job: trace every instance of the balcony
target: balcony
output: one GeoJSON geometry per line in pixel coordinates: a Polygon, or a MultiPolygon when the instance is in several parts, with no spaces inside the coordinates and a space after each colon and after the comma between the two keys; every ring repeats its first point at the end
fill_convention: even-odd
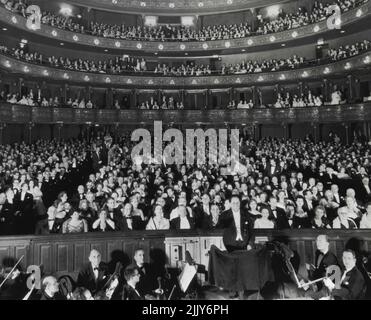
{"type": "Polygon", "coordinates": [[[300,79],[305,80],[322,79],[324,76],[329,77],[357,71],[362,72],[367,71],[367,67],[371,66],[371,53],[369,51],[362,54],[346,59],[327,64],[304,68],[300,68],[287,71],[278,71],[266,73],[258,73],[211,76],[187,77],[157,76],[153,74],[148,75],[148,73],[141,76],[140,73],[125,75],[106,74],[89,72],[71,71],[63,69],[59,69],[26,62],[4,54],[0,54],[0,67],[10,73],[19,74],[30,77],[37,78],[42,78],[43,80],[66,81],[70,83],[85,83],[86,85],[99,84],[106,86],[115,86],[133,88],[155,88],[159,89],[170,88],[194,88],[227,87],[234,86],[234,87],[270,84],[281,84],[292,82],[296,82],[300,79]]]}
{"type": "MultiPolygon", "coordinates": [[[[149,53],[164,52],[169,54],[202,53],[218,52],[223,51],[223,53],[240,52],[244,48],[251,50],[252,49],[258,47],[295,41],[309,37],[316,37],[332,31],[328,29],[326,20],[313,24],[277,33],[237,39],[208,41],[170,42],[154,41],[126,40],[98,37],[80,33],[76,33],[52,27],[44,24],[40,30],[31,31],[26,26],[26,19],[9,11],[0,6],[0,21],[24,31],[31,32],[35,35],[42,36],[60,42],[64,42],[96,48],[119,50],[125,49],[126,52],[149,53]]],[[[346,26],[361,20],[370,19],[371,13],[371,1],[341,15],[342,26],[346,26]]]]}
{"type": "Polygon", "coordinates": [[[84,109],[37,107],[31,107],[4,103],[0,103],[0,123],[7,123],[63,124],[136,124],[145,123],[150,124],[154,121],[158,120],[170,124],[191,124],[214,123],[245,124],[280,124],[303,123],[333,123],[367,121],[371,121],[371,103],[360,104],[316,107],[277,109],[203,110],[118,110],[84,109]]]}

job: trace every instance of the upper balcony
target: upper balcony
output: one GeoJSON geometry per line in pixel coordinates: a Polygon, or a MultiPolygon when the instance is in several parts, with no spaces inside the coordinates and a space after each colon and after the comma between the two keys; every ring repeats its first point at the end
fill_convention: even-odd
{"type": "MultiPolygon", "coordinates": [[[[75,46],[80,45],[93,50],[102,49],[110,49],[114,52],[134,52],[138,54],[154,53],[174,55],[210,54],[211,53],[228,54],[237,52],[258,50],[269,45],[269,49],[280,48],[283,43],[287,45],[297,44],[301,41],[317,41],[319,37],[322,37],[328,34],[337,35],[337,32],[328,28],[326,19],[316,23],[276,33],[252,36],[243,38],[223,40],[201,41],[147,41],[143,39],[133,40],[127,40],[94,36],[87,34],[71,32],[47,25],[42,25],[41,29],[37,30],[31,30],[27,28],[25,18],[0,7],[0,22],[16,28],[24,33],[31,33],[32,36],[41,37],[57,45],[61,42],[75,46]]],[[[365,23],[370,19],[371,13],[371,0],[356,8],[343,13],[341,17],[341,24],[343,28],[353,26],[357,23],[365,23]]]]}
{"type": "Polygon", "coordinates": [[[291,82],[296,82],[301,79],[306,81],[328,77],[334,77],[357,72],[362,73],[367,72],[371,63],[371,55],[369,50],[365,52],[350,58],[323,65],[313,65],[309,67],[295,69],[287,71],[278,71],[261,73],[239,74],[230,75],[192,76],[157,76],[152,73],[145,73],[141,75],[137,73],[124,75],[109,74],[81,71],[72,71],[64,69],[59,69],[47,66],[27,62],[4,54],[0,54],[0,67],[9,73],[20,74],[29,77],[36,78],[47,79],[72,83],[83,83],[87,85],[99,84],[106,87],[113,86],[133,88],[156,88],[160,89],[169,88],[191,88],[228,87],[232,86],[237,87],[271,84],[283,84],[291,82]]]}
{"type": "Polygon", "coordinates": [[[240,11],[252,8],[271,5],[284,2],[286,0],[70,0],[69,2],[78,5],[102,10],[136,14],[142,14],[175,15],[199,15],[216,14],[240,11]]]}

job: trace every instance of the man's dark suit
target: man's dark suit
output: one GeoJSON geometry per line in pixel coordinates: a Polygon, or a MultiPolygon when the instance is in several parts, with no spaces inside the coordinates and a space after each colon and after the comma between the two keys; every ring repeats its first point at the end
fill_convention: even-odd
{"type": "Polygon", "coordinates": [[[344,279],[341,284],[341,289],[334,289],[332,292],[332,296],[337,300],[355,300],[362,299],[363,295],[365,291],[365,280],[362,274],[355,265],[355,267],[349,271],[348,271],[344,279]]]}
{"type": "Polygon", "coordinates": [[[227,251],[231,252],[237,250],[245,250],[251,239],[252,233],[252,227],[253,229],[252,223],[248,216],[247,212],[241,209],[240,212],[240,221],[241,235],[243,239],[242,241],[236,240],[237,234],[236,226],[233,215],[232,209],[223,212],[220,217],[219,222],[221,228],[224,228],[223,239],[224,246],[226,247],[227,251]]]}
{"type": "Polygon", "coordinates": [[[138,294],[130,285],[126,284],[125,284],[123,288],[122,295],[122,300],[145,300],[143,296],[139,295],[138,294]]]}
{"type": "Polygon", "coordinates": [[[314,280],[324,277],[326,274],[326,268],[330,266],[331,265],[339,265],[336,255],[329,251],[324,255],[323,254],[323,253],[318,250],[316,250],[315,255],[315,265],[316,269],[313,271],[312,278],[314,280]]]}
{"type": "Polygon", "coordinates": [[[140,293],[140,295],[144,296],[147,294],[153,294],[153,292],[152,291],[156,289],[156,283],[157,285],[156,278],[157,280],[154,270],[153,266],[152,266],[148,263],[144,263],[142,267],[139,267],[135,262],[130,265],[132,267],[138,268],[137,269],[140,275],[140,279],[136,286],[136,290],[140,293]]]}
{"type": "Polygon", "coordinates": [[[101,290],[108,280],[107,273],[107,267],[105,263],[101,262],[98,269],[98,277],[99,278],[95,279],[94,272],[92,266],[90,262],[83,266],[78,275],[77,284],[79,286],[87,288],[93,295],[99,291],[101,290]]]}
{"type": "MultiPolygon", "coordinates": [[[[170,221],[170,225],[171,229],[176,230],[181,230],[180,225],[181,220],[180,217],[177,217],[170,221]]],[[[190,230],[193,230],[195,225],[193,219],[189,217],[186,217],[187,221],[188,220],[190,227],[189,231],[190,230]]]]}

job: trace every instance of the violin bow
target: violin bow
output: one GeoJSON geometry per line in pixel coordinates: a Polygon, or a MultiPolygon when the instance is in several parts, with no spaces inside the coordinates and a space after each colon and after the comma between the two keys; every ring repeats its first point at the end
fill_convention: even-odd
{"type": "Polygon", "coordinates": [[[0,285],[0,290],[10,276],[14,271],[17,266],[21,261],[24,257],[24,255],[22,255],[14,266],[5,278],[0,285]]]}
{"type": "Polygon", "coordinates": [[[36,284],[36,282],[34,282],[30,290],[29,291],[22,300],[28,300],[34,289],[36,284]]]}

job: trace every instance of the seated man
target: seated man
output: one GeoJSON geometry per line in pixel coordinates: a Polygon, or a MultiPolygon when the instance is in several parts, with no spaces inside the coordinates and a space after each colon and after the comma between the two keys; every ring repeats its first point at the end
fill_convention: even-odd
{"type": "Polygon", "coordinates": [[[187,230],[194,229],[194,222],[192,218],[188,216],[187,208],[184,206],[180,206],[182,207],[178,207],[179,216],[170,221],[171,229],[178,230],[187,230]]]}
{"type": "Polygon", "coordinates": [[[341,278],[340,284],[340,288],[336,288],[334,282],[327,278],[324,281],[324,286],[321,291],[315,294],[314,298],[319,298],[323,297],[328,296],[327,291],[331,292],[330,293],[330,297],[332,297],[336,300],[357,300],[362,299],[365,291],[365,280],[362,274],[356,266],[356,253],[352,250],[348,249],[343,252],[342,258],[345,270],[341,278]]]}
{"type": "Polygon", "coordinates": [[[101,261],[101,254],[97,250],[93,249],[90,253],[89,258],[89,263],[83,266],[78,275],[77,286],[84,287],[90,291],[94,295],[103,288],[106,283],[107,279],[107,267],[105,263],[101,261]]]}
{"type": "MultiPolygon", "coordinates": [[[[316,245],[317,249],[315,253],[315,258],[314,265],[307,265],[307,269],[309,269],[309,276],[311,280],[319,279],[326,276],[326,268],[331,265],[339,265],[337,258],[333,253],[329,251],[329,243],[327,235],[318,235],[316,239],[316,245]]],[[[316,285],[321,289],[323,285],[321,282],[316,285]]]]}
{"type": "Polygon", "coordinates": [[[57,300],[58,296],[59,289],[59,285],[56,278],[52,276],[46,276],[42,282],[42,294],[40,300],[57,300]]]}
{"type": "Polygon", "coordinates": [[[129,266],[125,269],[124,274],[124,276],[127,283],[124,286],[122,294],[122,300],[145,300],[143,296],[139,293],[136,287],[140,280],[140,274],[137,268],[133,266],[129,266]]]}

